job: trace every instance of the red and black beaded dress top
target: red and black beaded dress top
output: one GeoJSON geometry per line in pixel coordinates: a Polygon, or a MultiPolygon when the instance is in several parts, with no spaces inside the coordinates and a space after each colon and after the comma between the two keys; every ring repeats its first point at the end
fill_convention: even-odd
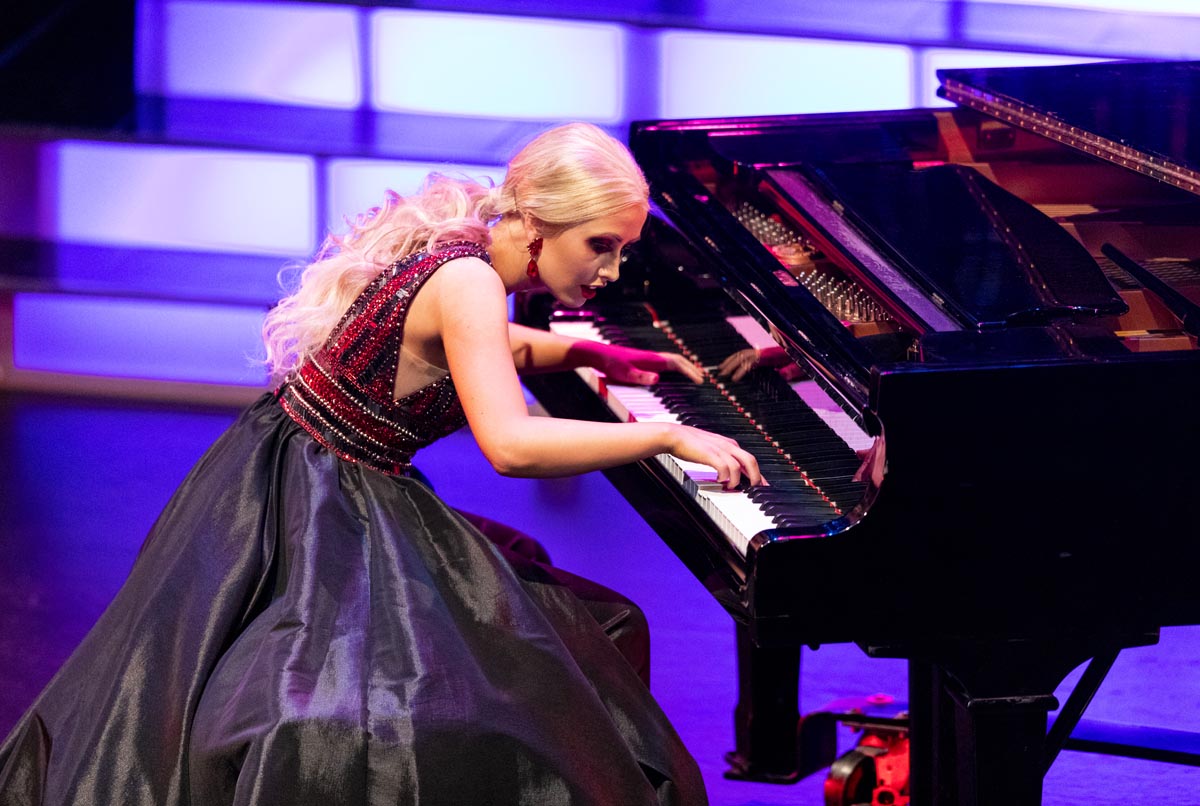
{"type": "Polygon", "coordinates": [[[476,257],[491,262],[483,246],[466,242],[453,242],[434,253],[417,252],[400,260],[379,275],[350,306],[322,348],[299,366],[277,392],[282,407],[318,442],[344,459],[361,463],[394,476],[410,472],[415,451],[460,428],[467,422],[449,374],[397,400],[393,396],[404,324],[411,300],[434,271],[448,261],[463,257],[476,257]]]}

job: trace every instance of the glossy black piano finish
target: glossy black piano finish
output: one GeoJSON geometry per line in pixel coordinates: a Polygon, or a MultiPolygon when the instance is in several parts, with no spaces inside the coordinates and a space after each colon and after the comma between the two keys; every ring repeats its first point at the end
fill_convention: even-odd
{"type": "MultiPolygon", "coordinates": [[[[887,445],[887,473],[877,492],[846,517],[811,535],[766,534],[747,559],[754,628],[760,641],[784,634],[805,642],[872,640],[896,634],[1050,634],[1080,622],[1140,620],[1152,624],[1190,623],[1200,617],[1200,597],[1185,595],[1190,574],[1177,560],[1197,558],[1200,510],[1188,500],[1200,477],[1194,458],[1200,435],[1193,410],[1200,391],[1200,353],[1195,349],[1148,350],[1153,341],[1118,337],[1116,318],[1127,307],[1083,243],[1028,202],[1025,252],[1046,252],[1032,275],[1013,257],[959,267],[972,277],[957,284],[945,258],[964,255],[960,244],[982,238],[940,215],[921,229],[927,258],[883,226],[885,202],[902,223],[945,212],[962,199],[941,197],[913,177],[953,168],[979,175],[981,163],[996,180],[1015,177],[1041,206],[1119,203],[1130,220],[1112,228],[1112,237],[1124,237],[1147,217],[1144,250],[1153,247],[1161,216],[1183,210],[1197,213],[1194,225],[1166,227],[1200,258],[1200,199],[1142,176],[1116,177],[1120,169],[1053,144],[1020,142],[1026,133],[996,134],[992,120],[964,110],[916,111],[885,114],[648,123],[636,126],[631,141],[665,214],[703,254],[719,285],[774,333],[781,345],[887,445]],[[860,336],[804,288],[732,213],[738,203],[756,204],[789,224],[828,257],[851,232],[872,246],[872,254],[910,282],[898,290],[886,288],[853,251],[830,263],[894,308],[893,330],[860,336]],[[859,567],[865,562],[939,584],[911,586],[881,614],[822,611],[838,584],[789,583],[812,568],[859,567]],[[1082,276],[1051,305],[1037,305],[1049,277],[1068,268],[1082,276]],[[1075,197],[1054,183],[1086,176],[1104,198],[1075,197]],[[953,162],[954,139],[975,141],[976,148],[953,162]],[[827,176],[853,175],[846,194],[827,176]],[[889,186],[870,197],[864,177],[889,186]],[[1081,258],[1091,264],[1091,276],[1075,267],[1081,258]],[[905,304],[916,295],[926,307],[905,304]]],[[[975,210],[959,218],[979,219],[994,211],[975,210]]],[[[1006,249],[996,238],[989,255],[1006,249]]]]}
{"type": "MultiPolygon", "coordinates": [[[[660,308],[687,308],[683,277],[695,277],[697,307],[733,305],[751,315],[877,442],[877,481],[840,517],[802,529],[777,529],[755,536],[744,558],[732,555],[674,493],[642,488],[643,513],[766,650],[853,640],[872,653],[913,659],[914,802],[942,804],[1040,804],[1042,772],[1071,725],[1044,739],[1055,686],[1077,664],[1155,639],[1159,626],[1200,623],[1195,577],[1200,556],[1200,348],[1186,325],[1195,310],[1170,310],[1171,299],[1123,271],[1106,253],[1133,260],[1168,286],[1183,305],[1200,303],[1200,185],[1195,183],[1200,103],[1196,65],[1112,65],[951,72],[942,79],[973,108],[736,119],[635,123],[630,142],[666,221],[629,265],[636,289],[660,308]],[[1159,126],[1134,99],[1161,99],[1159,126]]],[[[787,777],[787,762],[739,734],[740,763],[748,777],[787,777]]]]}

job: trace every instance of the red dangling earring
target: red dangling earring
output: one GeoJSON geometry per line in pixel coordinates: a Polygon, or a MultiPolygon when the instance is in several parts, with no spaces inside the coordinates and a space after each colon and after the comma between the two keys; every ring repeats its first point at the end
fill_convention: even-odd
{"type": "Polygon", "coordinates": [[[527,247],[530,257],[526,270],[527,275],[531,278],[538,278],[539,272],[537,260],[541,253],[543,242],[543,237],[538,237],[530,242],[527,247]]]}

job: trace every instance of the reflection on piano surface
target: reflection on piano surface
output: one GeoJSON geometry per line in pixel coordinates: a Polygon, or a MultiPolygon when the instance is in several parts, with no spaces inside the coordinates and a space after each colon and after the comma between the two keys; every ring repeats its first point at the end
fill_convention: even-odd
{"type": "Polygon", "coordinates": [[[744,627],[734,775],[789,781],[812,765],[795,755],[797,656],[801,644],[855,641],[871,654],[911,658],[914,802],[929,804],[1040,804],[1041,777],[1091,695],[1078,690],[1046,737],[1054,687],[1077,664],[1155,639],[1162,625],[1200,623],[1192,570],[1200,560],[1200,510],[1191,501],[1198,484],[1200,369],[1200,67],[1190,64],[1100,65],[948,73],[941,78],[957,109],[635,124],[630,141],[661,209],[615,285],[582,314],[543,311],[527,299],[523,316],[571,334],[684,353],[710,371],[706,384],[665,381],[645,391],[606,387],[602,378],[534,380],[530,386],[553,414],[615,418],[675,418],[735,437],[760,458],[771,487],[724,493],[699,469],[665,456],[608,476],[744,627]],[[808,377],[791,383],[765,367],[734,383],[714,370],[731,352],[769,345],[780,345],[808,377]],[[1152,114],[1169,130],[1139,145],[1152,114]],[[875,480],[856,472],[870,447],[875,480]]]}
{"type": "Polygon", "coordinates": [[[856,451],[869,449],[873,441],[809,379],[788,385],[777,373],[756,373],[739,383],[714,375],[717,363],[731,353],[754,344],[766,346],[770,337],[750,317],[736,317],[712,322],[639,324],[622,321],[559,318],[551,322],[551,329],[561,334],[652,350],[682,352],[708,371],[708,382],[698,385],[684,379],[664,379],[650,388],[606,385],[594,370],[585,368],[579,372],[621,420],[679,422],[734,437],[754,455],[771,486],[728,492],[715,482],[714,470],[663,454],[655,460],[696,499],[738,555],[745,557],[751,538],[769,529],[813,529],[841,515],[860,500],[865,485],[852,479],[861,463],[856,451]]]}

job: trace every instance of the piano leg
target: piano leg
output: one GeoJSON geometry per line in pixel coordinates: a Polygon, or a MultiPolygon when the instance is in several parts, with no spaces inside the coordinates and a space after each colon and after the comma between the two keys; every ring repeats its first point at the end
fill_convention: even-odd
{"type": "Polygon", "coordinates": [[[738,670],[738,701],[734,712],[735,750],[725,755],[730,768],[725,774],[726,778],[785,784],[793,783],[813,772],[830,765],[836,758],[836,723],[831,714],[820,713],[802,719],[799,714],[799,677],[801,650],[799,645],[763,647],[755,645],[745,625],[735,624],[738,670]]]}
{"type": "MultiPolygon", "coordinates": [[[[953,735],[934,735],[934,731],[949,724],[942,716],[943,701],[941,696],[943,671],[932,664],[915,658],[908,661],[908,696],[910,735],[910,794],[912,803],[935,806],[936,793],[944,788],[947,782],[935,779],[935,769],[942,769],[932,758],[935,749],[946,755],[953,746],[953,735]]],[[[954,768],[947,758],[945,767],[954,768]]]]}
{"type": "Polygon", "coordinates": [[[1047,714],[1058,705],[1053,695],[974,698],[943,667],[912,660],[909,665],[911,746],[910,790],[913,804],[942,806],[1037,806],[1041,803],[1047,714]]]}
{"type": "Polygon", "coordinates": [[[800,647],[796,645],[783,647],[759,647],[754,644],[746,626],[735,622],[738,684],[738,700],[734,710],[735,750],[725,756],[730,768],[725,774],[726,778],[781,783],[792,783],[799,779],[796,754],[799,696],[800,647]]]}
{"type": "Polygon", "coordinates": [[[1119,648],[1156,642],[1157,631],[1131,633],[1121,638],[1046,641],[968,642],[943,645],[932,651],[908,651],[910,699],[910,791],[913,803],[922,806],[1041,806],[1042,784],[1047,765],[1057,752],[1047,734],[1048,714],[1059,705],[1053,691],[1072,669],[1093,657],[1114,654],[1119,648]]]}

